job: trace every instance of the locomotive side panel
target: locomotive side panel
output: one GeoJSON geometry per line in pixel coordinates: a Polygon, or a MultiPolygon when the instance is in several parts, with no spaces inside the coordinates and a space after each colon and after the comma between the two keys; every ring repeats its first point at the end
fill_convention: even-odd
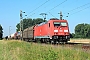
{"type": "Polygon", "coordinates": [[[35,26],[34,29],[34,38],[49,38],[49,34],[47,33],[49,33],[48,28],[48,23],[46,23],[44,24],[35,26]]]}
{"type": "Polygon", "coordinates": [[[41,34],[42,28],[41,30],[42,26],[35,26],[34,29],[34,39],[37,38],[41,38],[41,34]]]}
{"type": "Polygon", "coordinates": [[[41,30],[41,35],[43,38],[47,37],[49,31],[48,30],[48,26],[49,25],[46,24],[42,25],[41,30]]]}

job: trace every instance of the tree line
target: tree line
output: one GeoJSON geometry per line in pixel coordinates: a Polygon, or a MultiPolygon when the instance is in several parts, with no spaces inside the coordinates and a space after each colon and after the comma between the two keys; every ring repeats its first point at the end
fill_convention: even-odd
{"type": "MultiPolygon", "coordinates": [[[[23,29],[25,29],[29,27],[33,26],[37,24],[39,24],[43,22],[46,22],[48,20],[43,20],[42,18],[38,18],[34,19],[30,18],[26,19],[27,18],[23,19],[23,23],[21,20],[21,24],[23,24],[23,29]]],[[[20,23],[19,23],[15,26],[17,27],[16,31],[20,31],[20,23]]]]}
{"type": "Polygon", "coordinates": [[[72,33],[70,34],[71,38],[90,38],[90,24],[84,23],[82,23],[75,26],[75,33],[72,33]]]}
{"type": "MultiPolygon", "coordinates": [[[[74,33],[70,33],[70,37],[73,38],[90,38],[90,24],[84,23],[80,23],[82,24],[77,24],[75,27],[74,31],[76,32],[74,33]]],[[[39,23],[44,22],[48,20],[44,20],[41,18],[34,19],[28,18],[30,19],[23,19],[23,29],[25,29],[36,24],[41,24],[39,23]]],[[[16,31],[20,31],[20,23],[19,23],[16,25],[17,29],[16,31]]]]}

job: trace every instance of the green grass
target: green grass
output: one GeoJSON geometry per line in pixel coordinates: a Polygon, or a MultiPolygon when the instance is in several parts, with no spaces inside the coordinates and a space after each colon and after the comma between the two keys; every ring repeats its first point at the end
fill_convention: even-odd
{"type": "Polygon", "coordinates": [[[59,46],[47,45],[43,45],[39,43],[37,44],[30,42],[31,43],[20,41],[16,41],[6,40],[8,41],[2,40],[4,41],[0,41],[0,60],[90,60],[90,51],[86,51],[81,49],[77,49],[72,47],[59,46]]]}

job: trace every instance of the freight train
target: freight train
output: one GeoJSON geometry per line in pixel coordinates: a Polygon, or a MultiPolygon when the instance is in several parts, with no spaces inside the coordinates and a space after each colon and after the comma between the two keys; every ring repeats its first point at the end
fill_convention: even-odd
{"type": "Polygon", "coordinates": [[[14,33],[9,36],[6,37],[9,39],[17,39],[15,40],[20,39],[20,32],[16,32],[14,33]]]}
{"type": "Polygon", "coordinates": [[[51,19],[46,22],[41,23],[31,27],[29,27],[23,31],[23,39],[25,40],[29,40],[27,41],[32,40],[38,41],[38,40],[42,42],[44,42],[48,43],[46,42],[55,43],[68,42],[70,40],[70,36],[69,27],[67,20],[62,20],[51,18],[53,19],[51,19]]]}

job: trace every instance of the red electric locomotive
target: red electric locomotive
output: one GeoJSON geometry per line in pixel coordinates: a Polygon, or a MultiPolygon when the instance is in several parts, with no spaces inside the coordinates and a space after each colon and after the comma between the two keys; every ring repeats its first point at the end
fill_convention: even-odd
{"type": "Polygon", "coordinates": [[[53,43],[66,42],[70,40],[70,35],[69,28],[67,20],[51,19],[47,22],[44,22],[35,26],[34,25],[33,32],[33,38],[36,40],[40,39],[41,42],[49,42],[53,43]]]}

